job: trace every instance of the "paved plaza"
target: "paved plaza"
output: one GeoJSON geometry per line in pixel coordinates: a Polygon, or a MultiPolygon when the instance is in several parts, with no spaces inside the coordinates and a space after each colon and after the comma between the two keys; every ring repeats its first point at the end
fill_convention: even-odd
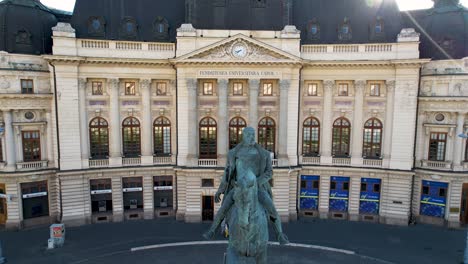
{"type": "MultiPolygon", "coordinates": [[[[201,234],[208,228],[209,224],[189,224],[167,219],[163,220],[138,221],[92,225],[68,228],[65,247],[51,251],[46,250],[49,228],[40,228],[16,232],[0,231],[0,237],[8,263],[20,264],[65,263],[76,264],[101,263],[130,263],[134,264],[159,263],[222,263],[223,255],[226,246],[221,235],[211,242],[201,240],[201,234]]],[[[377,224],[341,221],[308,219],[285,224],[284,228],[293,245],[285,247],[273,245],[269,248],[270,263],[331,263],[459,263],[462,258],[465,240],[465,230],[451,230],[439,227],[419,225],[406,227],[399,227],[377,224]]]]}

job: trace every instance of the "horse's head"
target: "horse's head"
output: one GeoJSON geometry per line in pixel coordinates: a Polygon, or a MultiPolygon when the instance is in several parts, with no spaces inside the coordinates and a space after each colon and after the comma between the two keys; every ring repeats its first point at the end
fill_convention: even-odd
{"type": "Polygon", "coordinates": [[[235,188],[235,193],[234,198],[238,216],[239,223],[242,227],[246,227],[249,223],[249,217],[255,208],[258,198],[258,191],[256,177],[254,173],[249,169],[245,167],[242,161],[238,160],[236,163],[237,179],[234,184],[235,188]]]}

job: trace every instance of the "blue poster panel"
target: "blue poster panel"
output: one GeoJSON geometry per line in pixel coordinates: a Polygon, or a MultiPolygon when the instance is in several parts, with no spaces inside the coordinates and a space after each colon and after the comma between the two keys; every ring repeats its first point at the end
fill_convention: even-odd
{"type": "Polygon", "coordinates": [[[380,198],[381,186],[381,179],[365,178],[361,178],[360,205],[360,214],[367,214],[378,215],[379,213],[380,198]]]}
{"type": "Polygon", "coordinates": [[[421,195],[420,214],[422,215],[429,216],[433,217],[444,218],[445,214],[447,198],[448,183],[429,181],[422,180],[422,185],[421,195]]]}
{"type": "Polygon", "coordinates": [[[320,178],[319,176],[305,175],[301,175],[300,198],[299,196],[300,205],[300,209],[305,210],[318,210],[319,192],[319,184],[320,178]]]}
{"type": "Polygon", "coordinates": [[[330,182],[330,186],[329,209],[330,211],[341,212],[348,212],[349,195],[349,187],[350,177],[344,177],[332,176],[330,182]]]}

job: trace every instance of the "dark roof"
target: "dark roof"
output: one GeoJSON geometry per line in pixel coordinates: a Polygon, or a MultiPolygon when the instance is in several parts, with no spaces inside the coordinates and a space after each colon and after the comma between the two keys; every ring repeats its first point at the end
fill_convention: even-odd
{"type": "Polygon", "coordinates": [[[468,57],[468,9],[462,6],[458,0],[435,0],[434,8],[404,12],[405,23],[407,27],[412,27],[421,33],[421,57],[426,58],[431,58],[435,60],[452,59],[458,59],[468,57]]]}
{"type": "Polygon", "coordinates": [[[81,0],[77,0],[75,6],[71,23],[76,32],[78,38],[117,39],[125,39],[139,41],[175,41],[176,29],[184,22],[185,16],[185,0],[81,0]],[[168,33],[166,37],[164,34],[157,34],[157,23],[167,21],[168,25],[168,33]],[[133,30],[134,28],[138,29],[134,33],[125,29],[133,30]],[[131,25],[136,23],[136,27],[131,25]]]}
{"type": "Polygon", "coordinates": [[[42,4],[37,0],[5,0],[0,3],[0,50],[6,51],[12,53],[35,54],[47,54],[51,53],[52,45],[52,32],[51,28],[57,24],[57,19],[52,11],[42,4]]]}

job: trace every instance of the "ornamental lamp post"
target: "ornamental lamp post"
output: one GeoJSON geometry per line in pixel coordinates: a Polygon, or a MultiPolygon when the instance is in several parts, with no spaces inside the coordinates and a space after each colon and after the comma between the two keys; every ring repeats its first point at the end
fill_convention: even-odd
{"type": "MultiPolygon", "coordinates": [[[[464,264],[468,264],[468,230],[467,228],[466,242],[463,261],[464,264]]],[[[468,131],[465,131],[465,133],[460,134],[457,136],[464,139],[468,139],[468,131]]]]}

